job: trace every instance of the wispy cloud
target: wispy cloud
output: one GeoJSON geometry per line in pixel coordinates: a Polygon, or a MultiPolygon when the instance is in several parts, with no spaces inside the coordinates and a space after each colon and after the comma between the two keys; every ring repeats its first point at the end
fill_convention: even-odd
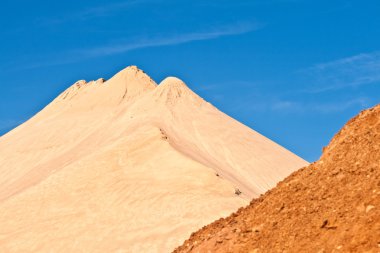
{"type": "Polygon", "coordinates": [[[305,73],[314,80],[312,86],[303,91],[310,93],[317,93],[334,90],[337,90],[348,87],[355,87],[380,82],[380,51],[376,51],[371,53],[365,53],[325,63],[318,64],[302,72],[305,73]]]}
{"type": "Polygon", "coordinates": [[[53,57],[57,60],[50,60],[48,59],[28,66],[25,68],[33,68],[71,63],[92,58],[124,53],[139,49],[183,44],[195,41],[202,41],[216,39],[222,37],[244,34],[260,29],[264,25],[256,23],[249,22],[247,23],[239,23],[217,27],[207,30],[194,32],[174,34],[164,36],[147,38],[149,37],[142,37],[132,40],[127,40],[106,45],[91,48],[77,49],[72,50],[62,53],[62,56],[53,57]]]}
{"type": "Polygon", "coordinates": [[[275,101],[268,105],[268,109],[276,111],[287,112],[314,112],[326,114],[343,112],[349,109],[354,108],[360,108],[360,109],[369,107],[371,104],[371,100],[366,97],[361,97],[357,98],[353,98],[348,100],[337,101],[331,102],[322,102],[314,103],[316,102],[295,101],[283,100],[275,101]]]}
{"type": "Polygon", "coordinates": [[[275,101],[270,105],[270,109],[277,111],[285,111],[294,110],[298,110],[301,108],[299,103],[293,101],[283,100],[278,100],[280,101],[275,101]]]}
{"type": "Polygon", "coordinates": [[[234,97],[233,95],[229,95],[224,101],[229,101],[229,108],[233,111],[247,111],[265,113],[298,114],[312,113],[325,114],[334,114],[344,112],[353,109],[364,109],[372,106],[376,104],[376,101],[367,96],[353,97],[342,99],[330,99],[322,101],[320,100],[315,100],[311,101],[302,97],[300,98],[289,98],[266,93],[258,93],[247,96],[242,96],[234,97]]]}
{"type": "Polygon", "coordinates": [[[311,109],[318,112],[325,113],[331,113],[342,112],[348,109],[355,107],[360,108],[360,109],[369,107],[371,105],[371,101],[369,98],[365,97],[360,97],[358,98],[352,98],[354,99],[339,102],[327,103],[324,104],[322,103],[315,104],[311,106],[311,109]]]}
{"type": "Polygon", "coordinates": [[[219,27],[206,31],[178,34],[165,37],[147,38],[141,38],[135,41],[130,42],[120,43],[88,49],[79,50],[76,52],[85,57],[94,57],[122,53],[138,49],[152,47],[175,45],[196,41],[210,40],[225,36],[237,35],[247,33],[259,29],[260,25],[253,23],[240,23],[231,25],[219,27]]]}

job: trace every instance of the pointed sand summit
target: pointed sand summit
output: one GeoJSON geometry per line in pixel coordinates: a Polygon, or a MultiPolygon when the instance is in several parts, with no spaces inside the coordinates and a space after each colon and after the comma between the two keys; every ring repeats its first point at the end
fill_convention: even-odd
{"type": "Polygon", "coordinates": [[[200,103],[204,100],[200,98],[200,97],[191,90],[183,81],[178,78],[174,77],[167,77],[160,83],[156,89],[155,93],[155,97],[159,100],[164,102],[168,104],[172,104],[176,103],[176,101],[180,99],[180,98],[189,100],[191,99],[200,103]]]}
{"type": "Polygon", "coordinates": [[[76,83],[30,120],[0,138],[0,252],[168,252],[183,242],[193,231],[214,220],[225,216],[248,203],[250,198],[259,196],[295,170],[307,164],[304,160],[258,133],[221,112],[198,96],[179,79],[172,77],[167,78],[158,85],[147,75],[133,65],[123,70],[107,81],[96,81],[76,83]]]}

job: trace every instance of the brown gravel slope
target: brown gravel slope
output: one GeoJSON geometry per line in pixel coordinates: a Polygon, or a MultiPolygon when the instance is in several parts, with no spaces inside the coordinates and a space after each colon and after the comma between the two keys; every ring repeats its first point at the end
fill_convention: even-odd
{"type": "Polygon", "coordinates": [[[320,160],[294,173],[258,199],[253,200],[248,207],[240,209],[235,213],[224,219],[220,219],[196,232],[174,252],[316,252],[380,252],[380,104],[373,108],[362,112],[357,116],[349,121],[324,150],[320,160]]]}

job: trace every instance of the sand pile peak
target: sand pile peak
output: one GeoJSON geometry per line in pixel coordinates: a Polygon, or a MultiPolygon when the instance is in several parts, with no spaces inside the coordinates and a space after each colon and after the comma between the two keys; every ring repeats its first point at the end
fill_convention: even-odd
{"type": "Polygon", "coordinates": [[[177,78],[168,78],[158,85],[147,75],[134,65],[121,71],[106,82],[92,81],[78,86],[63,100],[56,100],[27,122],[0,138],[0,252],[168,252],[183,242],[192,232],[220,217],[224,217],[244,205],[248,204],[248,199],[265,191],[295,170],[307,164],[303,159],[221,112],[216,108],[205,102],[177,78]],[[235,194],[237,187],[243,194],[235,194]]]}
{"type": "Polygon", "coordinates": [[[107,80],[108,92],[123,98],[129,98],[143,94],[143,93],[154,89],[157,85],[150,76],[149,76],[143,71],[135,66],[130,66],[119,72],[108,81],[107,80]]]}
{"type": "Polygon", "coordinates": [[[110,79],[110,81],[114,79],[121,79],[125,81],[133,80],[135,80],[133,79],[142,81],[140,82],[141,86],[150,86],[154,87],[157,85],[152,79],[149,75],[148,75],[141,69],[134,65],[132,65],[127,67],[120,71],[110,79]]]}
{"type": "Polygon", "coordinates": [[[162,81],[157,87],[155,91],[154,97],[159,101],[161,101],[167,104],[176,104],[179,100],[188,102],[193,101],[190,103],[196,103],[200,104],[205,101],[196,94],[180,79],[176,77],[169,76],[162,81]]]}
{"type": "Polygon", "coordinates": [[[59,103],[61,108],[62,106],[61,102],[65,100],[64,106],[62,107],[69,106],[65,108],[73,111],[85,111],[93,108],[115,106],[122,104],[122,102],[133,100],[148,92],[153,90],[157,85],[147,74],[136,66],[129,66],[117,73],[110,79],[106,81],[103,77],[95,81],[86,82],[85,80],[80,80],[76,82],[59,96],[55,101],[59,103]]]}

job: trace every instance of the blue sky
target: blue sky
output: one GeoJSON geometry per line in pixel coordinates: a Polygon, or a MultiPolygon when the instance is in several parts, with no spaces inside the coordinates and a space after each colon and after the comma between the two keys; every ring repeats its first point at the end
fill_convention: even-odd
{"type": "Polygon", "coordinates": [[[0,63],[0,136],[35,114],[67,87],[79,79],[93,80],[101,77],[108,78],[128,65],[137,65],[158,82],[169,75],[177,76],[185,81],[192,89],[226,113],[284,146],[309,161],[314,161],[320,156],[322,147],[327,145],[332,136],[355,114],[380,102],[380,4],[376,0],[358,1],[341,0],[329,1],[296,0],[204,1],[145,0],[117,1],[86,0],[82,1],[36,1],[2,0],[0,63]]]}

